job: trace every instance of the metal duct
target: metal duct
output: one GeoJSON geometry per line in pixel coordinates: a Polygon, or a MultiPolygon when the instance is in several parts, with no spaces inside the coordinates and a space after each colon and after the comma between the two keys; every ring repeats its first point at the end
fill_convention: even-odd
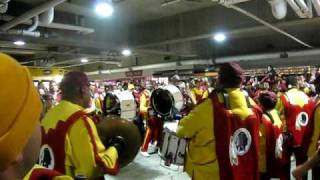
{"type": "Polygon", "coordinates": [[[286,16],[287,12],[287,5],[286,0],[267,0],[269,3],[271,7],[273,16],[277,19],[279,20],[284,18],[286,16]]]}
{"type": "Polygon", "coordinates": [[[287,0],[288,3],[300,18],[312,18],[312,9],[309,9],[309,8],[305,2],[303,1],[305,0],[287,0]]]}
{"type": "Polygon", "coordinates": [[[41,5],[34,8],[13,19],[13,20],[6,23],[1,26],[0,25],[0,29],[3,31],[6,31],[18,25],[27,21],[33,17],[42,13],[48,10],[48,9],[53,7],[66,1],[67,0],[51,0],[41,4],[41,5]]]}
{"type": "Polygon", "coordinates": [[[31,31],[24,30],[20,30],[10,29],[12,30],[7,30],[9,31],[5,32],[6,34],[19,35],[25,36],[40,37],[41,35],[41,33],[37,31],[29,32],[31,31]]]}
{"type": "Polygon", "coordinates": [[[50,8],[49,9],[49,10],[41,14],[40,15],[40,20],[41,24],[48,25],[52,23],[54,19],[54,7],[50,8]]]}

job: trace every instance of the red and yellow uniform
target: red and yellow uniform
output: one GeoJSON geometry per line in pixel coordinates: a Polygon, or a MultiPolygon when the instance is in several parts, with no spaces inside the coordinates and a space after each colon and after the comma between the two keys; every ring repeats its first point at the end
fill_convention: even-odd
{"type": "Polygon", "coordinates": [[[143,119],[146,119],[148,115],[148,110],[150,106],[150,100],[151,92],[149,90],[145,89],[142,93],[141,91],[140,100],[139,112],[143,119]]]}
{"type": "Polygon", "coordinates": [[[290,167],[290,158],[286,156],[286,150],[283,146],[283,124],[279,114],[277,110],[273,109],[265,112],[264,111],[262,123],[260,126],[260,130],[259,155],[260,153],[259,160],[259,171],[262,173],[267,173],[271,177],[275,178],[279,178],[282,180],[290,179],[285,172],[288,164],[290,167]]]}
{"type": "Polygon", "coordinates": [[[148,151],[148,146],[151,141],[156,142],[157,142],[157,146],[159,146],[162,139],[163,123],[162,119],[158,118],[154,112],[153,114],[153,110],[149,110],[150,113],[149,114],[147,120],[147,128],[146,132],[142,146],[141,151],[146,152],[148,151]]]}
{"type": "Polygon", "coordinates": [[[201,88],[193,88],[191,91],[191,97],[194,103],[195,102],[197,104],[201,103],[204,99],[208,98],[208,90],[205,90],[201,88]]]}
{"type": "MultiPolygon", "coordinates": [[[[291,133],[293,137],[291,144],[292,147],[300,147],[305,145],[305,140],[310,139],[311,135],[310,126],[313,122],[312,116],[315,105],[315,102],[311,99],[303,92],[295,88],[292,88],[287,92],[280,95],[276,108],[279,111],[280,115],[286,122],[284,125],[284,131],[291,133]]],[[[304,152],[306,147],[302,147],[304,152]]]]}
{"type": "Polygon", "coordinates": [[[90,179],[91,178],[95,178],[106,173],[114,175],[118,173],[119,169],[117,160],[118,156],[117,150],[113,147],[105,148],[98,135],[94,122],[85,115],[83,108],[68,101],[63,100],[55,107],[47,113],[42,122],[42,133],[43,135],[42,146],[40,154],[40,161],[41,165],[54,169],[62,173],[73,177],[77,175],[83,175],[90,179]]]}
{"type": "MultiPolygon", "coordinates": [[[[177,131],[178,136],[189,139],[187,154],[185,165],[185,170],[192,179],[221,179],[225,180],[234,179],[258,179],[258,138],[259,120],[255,118],[256,112],[247,106],[247,100],[241,91],[237,88],[226,89],[229,99],[229,110],[224,108],[224,96],[220,94],[214,95],[200,104],[185,117],[179,123],[177,131]],[[250,138],[238,138],[243,135],[250,138]],[[239,156],[238,152],[243,155],[239,156]]],[[[249,104],[254,104],[251,99],[249,104]]]]}
{"type": "MultiPolygon", "coordinates": [[[[291,153],[294,153],[296,160],[297,165],[301,164],[307,160],[307,150],[312,134],[312,128],[313,120],[312,116],[315,104],[315,102],[310,99],[305,93],[295,88],[291,88],[288,92],[284,93],[279,97],[276,108],[279,112],[281,118],[285,119],[284,128],[284,132],[289,133],[292,137],[289,142],[284,142],[288,148],[288,152],[286,156],[290,157],[291,153]]],[[[290,166],[287,171],[287,176],[290,176],[290,166]]]]}
{"type": "Polygon", "coordinates": [[[153,140],[157,142],[158,143],[157,145],[161,144],[160,143],[163,126],[163,123],[161,119],[156,116],[156,115],[150,107],[150,98],[151,94],[149,90],[145,89],[141,94],[140,99],[140,114],[143,119],[146,120],[147,125],[146,134],[145,134],[143,143],[141,149],[142,152],[147,152],[149,143],[153,140]]]}
{"type": "MultiPolygon", "coordinates": [[[[308,151],[308,157],[312,157],[317,151],[319,146],[320,136],[320,110],[319,101],[314,111],[313,118],[314,119],[313,124],[313,132],[310,145],[309,144],[308,151]]],[[[320,167],[318,166],[316,167],[314,167],[312,173],[313,173],[313,177],[320,177],[320,167]]]]}
{"type": "Polygon", "coordinates": [[[64,175],[56,171],[52,170],[50,170],[41,166],[37,165],[35,165],[23,179],[24,180],[70,180],[74,179],[69,176],[64,175]]]}

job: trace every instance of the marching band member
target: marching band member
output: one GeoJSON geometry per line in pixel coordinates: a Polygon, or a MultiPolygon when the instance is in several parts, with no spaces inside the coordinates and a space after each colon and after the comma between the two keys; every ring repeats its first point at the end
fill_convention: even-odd
{"type": "Polygon", "coordinates": [[[187,152],[185,166],[185,170],[192,179],[213,179],[230,180],[234,179],[243,180],[254,180],[259,179],[258,162],[259,134],[259,129],[260,119],[262,112],[254,103],[251,99],[244,95],[240,88],[243,77],[243,70],[238,64],[232,63],[226,63],[221,65],[219,72],[219,80],[220,86],[224,89],[220,92],[215,92],[206,100],[193,109],[188,116],[182,119],[179,123],[177,131],[177,136],[187,138],[189,142],[187,152]]]}
{"type": "MultiPolygon", "coordinates": [[[[147,157],[149,156],[148,151],[147,153],[149,143],[151,139],[150,136],[152,135],[150,127],[148,127],[149,116],[150,102],[151,90],[150,92],[151,86],[149,82],[146,82],[144,89],[141,93],[140,98],[139,110],[139,114],[141,119],[146,122],[147,127],[146,134],[145,132],[143,143],[141,149],[141,153],[142,155],[147,157]]],[[[150,126],[150,123],[149,124],[150,126]]]]}
{"type": "Polygon", "coordinates": [[[90,95],[89,82],[87,77],[84,73],[78,72],[71,72],[66,74],[60,85],[62,93],[62,101],[47,113],[42,121],[42,133],[43,137],[39,160],[40,164],[51,169],[57,170],[61,173],[74,177],[78,175],[82,175],[89,179],[96,178],[105,174],[115,175],[119,172],[118,155],[123,151],[123,142],[121,139],[113,138],[110,143],[112,146],[105,148],[98,135],[96,127],[93,121],[88,117],[84,111],[84,109],[90,107],[90,95]]]}
{"type": "MultiPolygon", "coordinates": [[[[314,99],[316,102],[317,103],[315,107],[316,107],[313,113],[313,126],[312,124],[313,129],[313,133],[312,135],[310,144],[308,148],[308,157],[312,157],[317,158],[318,156],[319,155],[315,155],[319,150],[320,130],[320,113],[319,98],[319,94],[314,99]]],[[[300,177],[306,173],[308,169],[313,168],[312,174],[313,172],[313,177],[320,177],[320,164],[315,163],[311,168],[310,163],[311,162],[306,162],[306,163],[298,167],[297,168],[294,172],[293,174],[297,176],[298,177],[300,177]],[[304,170],[304,173],[301,172],[304,170]]],[[[320,76],[317,76],[315,80],[314,81],[315,88],[317,93],[318,94],[320,93],[320,76]]]]}
{"type": "Polygon", "coordinates": [[[202,102],[202,101],[208,97],[208,90],[206,89],[201,88],[201,81],[198,79],[196,79],[195,82],[195,86],[191,91],[191,97],[194,103],[194,104],[198,104],[202,102]]]}
{"type": "Polygon", "coordinates": [[[275,93],[269,91],[265,91],[260,94],[258,98],[258,101],[261,106],[264,113],[263,118],[262,124],[260,126],[260,130],[259,165],[261,175],[260,178],[261,180],[273,178],[279,178],[282,180],[290,180],[290,175],[289,178],[285,172],[290,166],[290,158],[285,155],[286,151],[284,145],[284,140],[282,132],[283,132],[283,126],[282,121],[278,112],[275,108],[277,101],[277,97],[275,93]]]}
{"type": "MultiPolygon", "coordinates": [[[[288,142],[289,150],[288,154],[289,158],[292,152],[295,156],[297,165],[301,164],[307,160],[307,149],[309,142],[311,138],[312,129],[310,127],[313,122],[312,115],[314,109],[315,103],[303,92],[297,89],[297,79],[293,76],[288,76],[287,81],[288,91],[280,95],[276,108],[279,112],[282,118],[286,120],[286,123],[284,123],[284,131],[289,135],[288,137],[292,141],[288,142]]],[[[290,176],[290,169],[287,170],[287,175],[290,176]]]]}
{"type": "Polygon", "coordinates": [[[30,73],[27,68],[23,67],[12,58],[4,54],[0,54],[0,80],[4,86],[0,90],[0,94],[1,98],[0,105],[1,124],[0,129],[0,179],[7,179],[40,180],[44,179],[61,180],[71,180],[72,178],[61,174],[55,171],[49,170],[39,166],[34,166],[37,160],[41,142],[41,135],[39,122],[41,111],[41,103],[39,95],[33,84],[30,73]],[[10,94],[15,94],[12,96],[7,96],[10,94]]]}

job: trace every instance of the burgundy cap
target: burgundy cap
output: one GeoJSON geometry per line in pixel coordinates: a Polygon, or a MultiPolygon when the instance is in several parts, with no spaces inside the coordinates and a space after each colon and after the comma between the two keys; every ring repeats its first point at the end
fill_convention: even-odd
{"type": "Polygon", "coordinates": [[[235,63],[222,63],[219,70],[219,81],[221,85],[225,88],[235,88],[241,85],[243,78],[243,70],[239,64],[235,63]]]}
{"type": "Polygon", "coordinates": [[[89,80],[86,74],[82,72],[72,71],[74,72],[70,72],[64,75],[64,77],[60,85],[60,86],[64,85],[78,87],[88,86],[89,84],[89,80]]]}
{"type": "Polygon", "coordinates": [[[277,97],[275,93],[268,91],[264,92],[262,92],[259,97],[259,99],[258,97],[260,103],[263,108],[263,109],[268,110],[274,109],[275,106],[277,102],[277,97]]]}

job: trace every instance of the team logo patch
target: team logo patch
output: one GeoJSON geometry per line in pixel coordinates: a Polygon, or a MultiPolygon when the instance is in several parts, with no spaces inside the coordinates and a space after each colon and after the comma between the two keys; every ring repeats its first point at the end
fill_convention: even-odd
{"type": "Polygon", "coordinates": [[[41,165],[49,169],[54,169],[55,164],[54,160],[54,156],[53,151],[51,147],[48,145],[46,144],[42,146],[40,150],[39,163],[41,165]]]}
{"type": "Polygon", "coordinates": [[[298,114],[296,118],[296,129],[299,130],[301,129],[301,126],[306,126],[308,123],[309,118],[307,113],[306,112],[302,112],[298,114]]]}
{"type": "Polygon", "coordinates": [[[242,156],[248,152],[250,148],[252,142],[252,138],[249,131],[247,129],[243,128],[239,128],[234,132],[233,136],[230,137],[229,152],[229,156],[231,165],[238,165],[238,156],[242,156]]]}
{"type": "Polygon", "coordinates": [[[280,159],[282,158],[283,146],[283,138],[282,134],[280,134],[276,141],[275,152],[275,157],[280,159]]]}

